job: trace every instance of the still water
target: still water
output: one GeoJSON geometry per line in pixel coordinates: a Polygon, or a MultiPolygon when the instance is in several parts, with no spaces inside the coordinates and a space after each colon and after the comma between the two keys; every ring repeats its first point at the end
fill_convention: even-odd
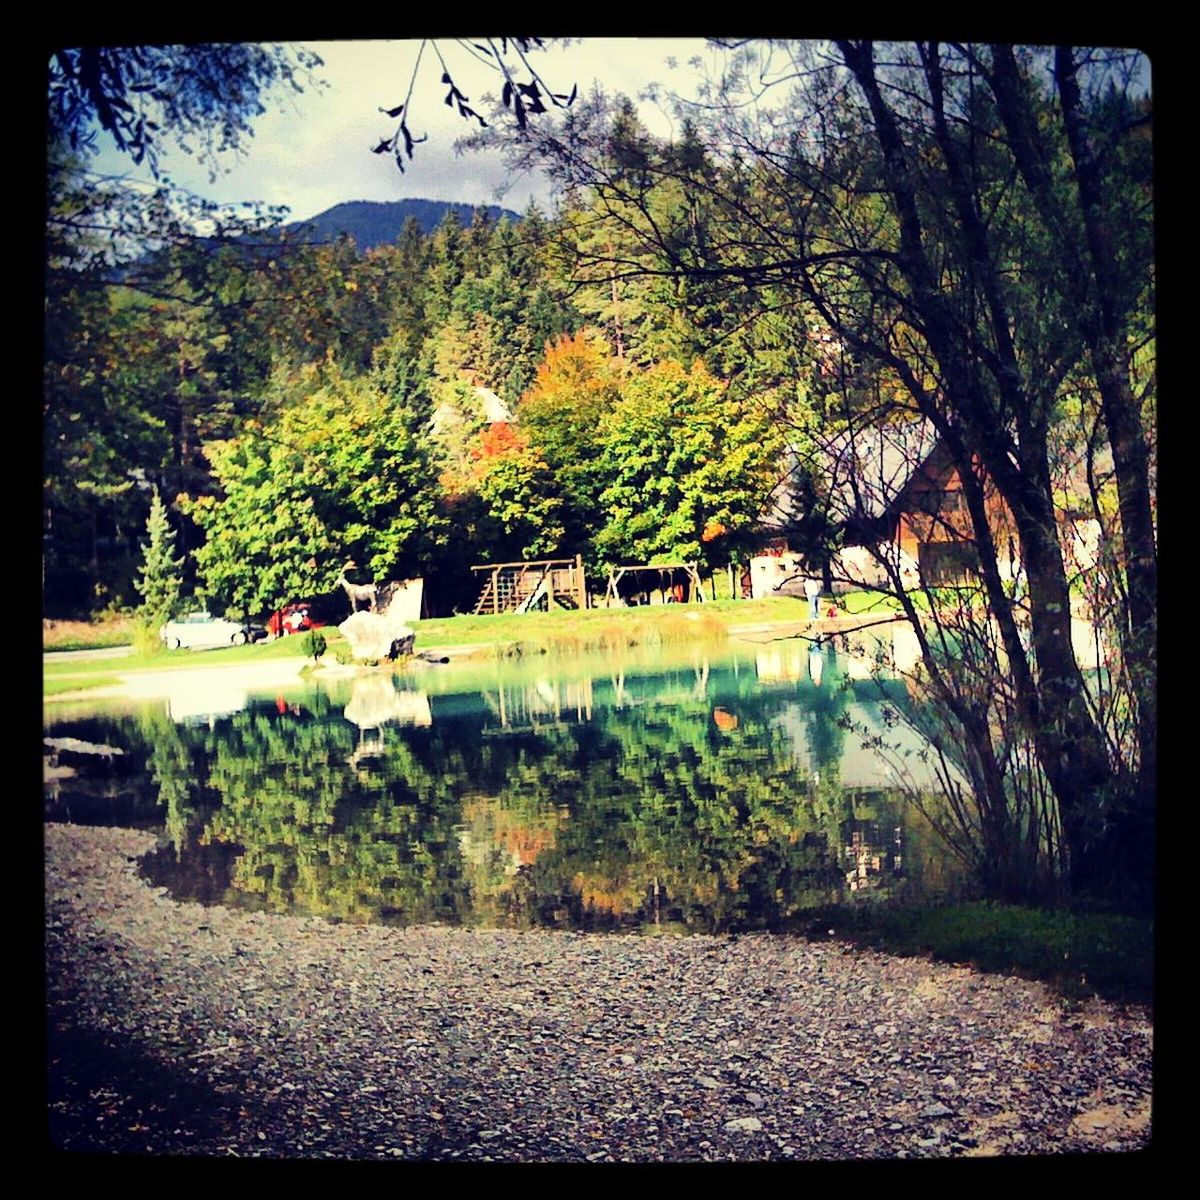
{"type": "Polygon", "coordinates": [[[820,903],[923,895],[953,886],[954,872],[908,795],[937,789],[903,683],[871,672],[871,657],[790,641],[735,648],[693,647],[605,656],[414,667],[407,676],[368,675],[245,695],[196,694],[122,705],[48,706],[44,733],[112,746],[125,753],[46,784],[46,819],[154,828],[162,832],[161,848],[142,864],[146,877],[178,898],[349,921],[586,928],[783,929],[820,903]]]}

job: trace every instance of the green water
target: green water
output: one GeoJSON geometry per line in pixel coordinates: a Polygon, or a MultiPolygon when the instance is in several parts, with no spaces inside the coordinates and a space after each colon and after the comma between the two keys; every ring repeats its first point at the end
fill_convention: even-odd
{"type": "Polygon", "coordinates": [[[954,874],[900,785],[929,791],[937,784],[904,717],[910,702],[901,682],[868,678],[860,662],[801,641],[725,650],[632,651],[621,656],[429,667],[400,678],[375,675],[250,697],[186,697],[113,709],[98,705],[48,711],[46,732],[122,748],[121,760],[47,785],[47,819],[142,826],[162,831],[161,848],[142,865],[147,876],[177,897],[348,921],[709,931],[791,927],[815,905],[846,898],[867,901],[924,894],[948,884],[954,874]]]}

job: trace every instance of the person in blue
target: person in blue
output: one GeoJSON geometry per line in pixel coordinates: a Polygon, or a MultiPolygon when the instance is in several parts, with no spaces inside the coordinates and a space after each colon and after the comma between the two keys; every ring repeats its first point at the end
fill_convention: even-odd
{"type": "Polygon", "coordinates": [[[810,619],[815,620],[819,615],[819,599],[821,588],[821,582],[812,575],[805,578],[804,589],[810,605],[810,619]]]}

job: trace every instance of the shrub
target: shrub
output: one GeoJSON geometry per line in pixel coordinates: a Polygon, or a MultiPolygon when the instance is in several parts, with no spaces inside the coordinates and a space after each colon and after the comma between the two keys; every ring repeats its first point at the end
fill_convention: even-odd
{"type": "Polygon", "coordinates": [[[323,634],[318,630],[311,630],[304,635],[301,644],[301,649],[306,657],[310,657],[316,662],[327,651],[327,643],[323,634]]]}
{"type": "Polygon", "coordinates": [[[160,625],[154,624],[148,621],[142,616],[133,624],[132,643],[136,654],[143,656],[151,656],[166,652],[166,647],[159,634],[160,625]]]}

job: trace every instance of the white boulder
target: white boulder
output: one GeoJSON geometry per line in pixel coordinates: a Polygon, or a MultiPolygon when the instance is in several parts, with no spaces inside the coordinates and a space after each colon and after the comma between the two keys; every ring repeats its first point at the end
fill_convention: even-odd
{"type": "Polygon", "coordinates": [[[354,658],[381,660],[411,655],[416,632],[402,620],[366,611],[357,611],[338,627],[347,640],[354,658]]]}

